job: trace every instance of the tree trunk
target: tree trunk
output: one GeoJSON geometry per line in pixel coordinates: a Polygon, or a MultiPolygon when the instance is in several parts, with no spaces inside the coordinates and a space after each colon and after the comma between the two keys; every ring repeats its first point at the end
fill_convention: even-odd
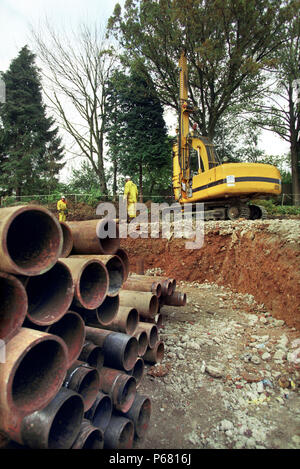
{"type": "Polygon", "coordinates": [[[142,204],[143,200],[143,182],[142,175],[143,171],[142,169],[142,165],[140,162],[139,167],[139,200],[142,204]]]}
{"type": "Polygon", "coordinates": [[[297,142],[293,143],[291,143],[291,163],[292,181],[293,203],[293,205],[298,206],[300,206],[300,173],[299,169],[300,155],[300,144],[297,142]]]}

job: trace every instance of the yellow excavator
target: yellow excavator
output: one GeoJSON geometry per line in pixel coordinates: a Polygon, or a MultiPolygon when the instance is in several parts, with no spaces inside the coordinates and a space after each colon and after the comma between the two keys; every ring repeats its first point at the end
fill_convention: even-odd
{"type": "Polygon", "coordinates": [[[195,111],[188,98],[187,60],[183,52],[179,61],[180,81],[179,127],[177,131],[177,140],[173,147],[173,176],[172,181],[175,200],[181,204],[204,203],[204,216],[205,220],[214,219],[229,219],[234,220],[239,218],[252,219],[266,218],[266,212],[263,207],[249,202],[253,199],[267,198],[281,194],[281,179],[279,170],[273,165],[257,163],[221,163],[218,158],[213,143],[206,137],[199,135],[194,125],[190,130],[189,115],[195,111]]]}

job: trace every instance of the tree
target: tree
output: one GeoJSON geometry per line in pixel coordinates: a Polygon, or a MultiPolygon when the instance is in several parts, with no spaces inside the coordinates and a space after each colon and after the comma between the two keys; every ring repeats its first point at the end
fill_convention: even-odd
{"type": "Polygon", "coordinates": [[[185,50],[189,67],[189,96],[196,110],[193,117],[203,135],[214,138],[219,121],[230,107],[239,105],[242,110],[245,105],[258,96],[265,80],[261,71],[274,63],[277,49],[283,40],[282,34],[286,20],[285,9],[281,0],[159,0],[128,0],[125,4],[124,15],[118,3],[108,23],[108,30],[115,34],[125,52],[128,61],[139,61],[140,65],[152,77],[162,103],[177,110],[178,106],[179,85],[177,64],[181,51],[185,50]]]}
{"type": "Polygon", "coordinates": [[[35,31],[32,32],[39,56],[44,66],[43,76],[47,84],[46,94],[61,125],[71,137],[73,143],[68,150],[77,156],[86,158],[90,164],[98,178],[98,183],[102,193],[107,195],[107,181],[104,163],[104,149],[105,123],[107,114],[106,105],[105,85],[116,62],[116,57],[114,51],[106,42],[104,36],[96,27],[93,29],[83,25],[72,35],[66,33],[60,34],[47,23],[43,31],[39,32],[35,31]]]}
{"type": "Polygon", "coordinates": [[[56,177],[64,164],[61,161],[64,156],[60,138],[58,134],[58,128],[53,128],[55,122],[52,117],[47,117],[46,107],[43,102],[40,76],[39,71],[35,63],[35,56],[25,45],[20,51],[17,57],[12,61],[8,70],[2,76],[6,86],[6,101],[0,105],[1,132],[0,143],[0,163],[1,167],[0,180],[0,187],[8,194],[15,192],[17,197],[35,192],[41,193],[51,184],[56,183],[56,177]]]}
{"type": "Polygon", "coordinates": [[[257,107],[253,105],[250,109],[250,113],[254,113],[250,119],[255,125],[276,133],[290,145],[290,162],[292,178],[293,201],[294,205],[300,205],[300,17],[299,13],[300,1],[298,0],[289,2],[285,2],[288,7],[289,22],[286,26],[285,31],[285,40],[278,52],[278,65],[273,71],[276,81],[276,85],[273,90],[272,95],[268,97],[265,103],[257,107]]]}
{"type": "Polygon", "coordinates": [[[149,77],[146,81],[136,68],[132,68],[129,75],[121,71],[116,71],[108,84],[107,93],[109,104],[109,117],[107,128],[107,137],[115,169],[119,169],[122,175],[129,174],[138,179],[140,199],[142,202],[144,184],[147,178],[150,189],[154,187],[158,171],[167,166],[171,166],[171,147],[167,135],[162,106],[149,77]]]}

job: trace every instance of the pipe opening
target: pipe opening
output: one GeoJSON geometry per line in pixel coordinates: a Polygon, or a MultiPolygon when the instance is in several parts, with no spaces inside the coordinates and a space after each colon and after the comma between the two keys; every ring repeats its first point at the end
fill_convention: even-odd
{"type": "Polygon", "coordinates": [[[100,324],[101,323],[104,325],[108,324],[114,319],[117,314],[119,307],[119,296],[115,296],[113,297],[107,296],[103,302],[97,309],[97,311],[100,324]]]}
{"type": "Polygon", "coordinates": [[[47,325],[52,324],[61,318],[65,314],[72,302],[74,293],[74,287],[72,277],[68,268],[60,262],[58,261],[50,270],[43,274],[32,277],[29,278],[26,286],[26,290],[28,298],[28,310],[27,317],[34,323],[40,325],[47,325]]]}
{"type": "Polygon", "coordinates": [[[143,331],[139,334],[138,339],[138,354],[139,356],[143,356],[147,349],[148,345],[148,337],[146,332],[144,331],[143,331]]]}
{"type": "Polygon", "coordinates": [[[164,343],[162,342],[160,342],[157,347],[156,354],[156,360],[157,362],[161,362],[163,360],[164,356],[164,343]]]}
{"type": "Polygon", "coordinates": [[[81,448],[84,449],[102,449],[103,445],[103,437],[102,433],[99,429],[95,428],[88,434],[88,435],[84,442],[84,443],[81,448]]]}
{"type": "Polygon", "coordinates": [[[158,310],[158,299],[156,295],[152,296],[149,305],[149,314],[154,317],[158,310]]]}
{"type": "Polygon", "coordinates": [[[118,395],[119,406],[123,408],[123,412],[127,412],[130,408],[134,400],[136,393],[136,382],[134,377],[129,376],[127,380],[124,385],[124,386],[120,387],[120,389],[118,395]]]}
{"type": "Polygon", "coordinates": [[[102,350],[101,347],[97,346],[94,346],[85,360],[82,361],[87,361],[88,364],[93,367],[99,370],[103,367],[104,359],[104,355],[102,350]]]}
{"type": "Polygon", "coordinates": [[[156,325],[153,325],[150,330],[149,333],[149,347],[152,348],[154,347],[158,340],[158,330],[156,325]]]}
{"type": "Polygon", "coordinates": [[[68,352],[68,367],[76,360],[79,355],[82,348],[85,336],[85,326],[83,321],[79,315],[73,312],[67,312],[60,320],[49,327],[48,332],[57,335],[63,339],[67,346],[68,352]]]}
{"type": "Polygon", "coordinates": [[[118,250],[116,253],[116,254],[122,261],[125,267],[125,276],[124,281],[128,278],[130,265],[129,257],[127,253],[124,249],[118,249],[118,250]]]}
{"type": "Polygon", "coordinates": [[[133,425],[131,421],[127,421],[129,422],[126,422],[121,431],[119,437],[118,446],[117,444],[117,449],[126,449],[130,444],[133,437],[134,430],[133,425]]]}
{"type": "Polygon", "coordinates": [[[23,324],[27,311],[27,297],[26,290],[18,279],[5,273],[0,273],[0,338],[3,339],[10,336],[15,330],[23,324]]]}
{"type": "Polygon", "coordinates": [[[140,409],[137,420],[136,425],[136,432],[139,437],[143,436],[147,430],[149,423],[151,415],[151,403],[149,398],[146,398],[143,403],[140,409]]]}
{"type": "Polygon", "coordinates": [[[27,210],[17,215],[8,228],[7,237],[7,247],[9,255],[15,264],[26,273],[33,275],[41,273],[40,271],[50,267],[57,259],[60,253],[62,239],[59,227],[49,214],[43,212],[38,210],[27,210]]]}
{"type": "Polygon", "coordinates": [[[58,371],[62,372],[62,363],[65,363],[65,352],[60,343],[52,339],[48,339],[38,343],[29,350],[20,362],[13,378],[12,387],[12,400],[15,406],[20,409],[38,408],[41,400],[45,401],[47,396],[53,393],[53,381],[57,379],[58,371]]]}
{"type": "Polygon", "coordinates": [[[85,410],[86,410],[91,407],[94,401],[96,396],[99,389],[99,375],[97,370],[95,370],[91,369],[83,378],[80,384],[78,391],[77,391],[83,398],[85,406],[85,410]]]}
{"type": "Polygon", "coordinates": [[[70,252],[71,253],[73,246],[73,239],[71,230],[65,223],[61,222],[60,225],[62,229],[63,237],[63,242],[62,251],[60,257],[64,258],[69,256],[70,252]]]}
{"type": "Polygon", "coordinates": [[[123,358],[124,368],[125,370],[129,370],[133,368],[137,358],[138,354],[138,343],[136,338],[132,337],[127,341],[123,354],[123,358]]]}
{"type": "Polygon", "coordinates": [[[144,362],[142,358],[139,358],[136,362],[131,373],[134,378],[136,379],[136,383],[139,384],[143,377],[144,373],[144,362]]]}
{"type": "Polygon", "coordinates": [[[48,449],[66,449],[70,448],[79,430],[83,415],[83,408],[81,396],[72,395],[67,401],[65,401],[56,414],[51,426],[48,439],[48,449]]]}
{"type": "Polygon", "coordinates": [[[83,304],[86,308],[91,309],[97,308],[104,298],[106,294],[107,290],[107,280],[106,271],[100,263],[96,262],[90,262],[84,269],[81,275],[80,280],[80,296],[83,304]]]}
{"type": "Polygon", "coordinates": [[[121,262],[118,258],[114,256],[106,262],[106,267],[108,271],[109,279],[109,284],[108,295],[117,295],[124,281],[124,268],[121,262]]]}
{"type": "Polygon", "coordinates": [[[118,250],[120,245],[119,232],[117,224],[112,220],[108,220],[103,223],[101,220],[98,224],[96,230],[97,235],[101,249],[105,254],[114,254],[118,250]],[[111,237],[114,235],[115,233],[115,237],[111,237]]]}
{"type": "Polygon", "coordinates": [[[136,328],[139,320],[139,315],[138,311],[134,308],[132,308],[129,312],[127,317],[126,324],[126,330],[128,335],[132,335],[136,328]]]}
{"type": "Polygon", "coordinates": [[[107,427],[111,418],[112,410],[112,403],[111,399],[108,395],[104,395],[99,401],[98,404],[95,409],[92,420],[93,425],[102,429],[104,431],[107,427]]]}

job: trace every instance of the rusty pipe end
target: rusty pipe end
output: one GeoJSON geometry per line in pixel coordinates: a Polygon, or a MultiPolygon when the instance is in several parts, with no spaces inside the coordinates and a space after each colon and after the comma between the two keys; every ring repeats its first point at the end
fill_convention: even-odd
{"type": "Polygon", "coordinates": [[[67,371],[67,373],[63,385],[68,388],[74,391],[79,393],[83,398],[84,404],[84,411],[86,412],[93,404],[98,393],[101,384],[100,381],[100,375],[97,369],[94,368],[81,361],[77,360],[73,364],[67,371]]]}
{"type": "Polygon", "coordinates": [[[138,344],[138,354],[139,356],[143,356],[145,353],[147,349],[148,345],[148,338],[147,334],[145,330],[139,330],[141,331],[137,331],[132,335],[137,338],[138,344]]]}
{"type": "Polygon", "coordinates": [[[100,326],[101,325],[108,325],[113,321],[117,314],[119,309],[120,300],[119,299],[119,295],[115,295],[117,296],[107,296],[101,305],[97,308],[97,313],[100,326]]]}
{"type": "Polygon", "coordinates": [[[0,339],[7,341],[20,329],[24,321],[27,312],[28,304],[27,294],[22,282],[14,276],[0,271],[0,339]]]}
{"type": "Polygon", "coordinates": [[[124,416],[134,422],[135,435],[139,438],[143,438],[145,435],[148,429],[151,416],[151,401],[149,397],[141,395],[137,393],[134,401],[130,409],[124,416]]]}
{"type": "Polygon", "coordinates": [[[79,432],[75,441],[72,446],[72,449],[103,449],[104,443],[104,436],[102,430],[93,426],[89,420],[84,419],[81,425],[79,432]]]}
{"type": "Polygon", "coordinates": [[[62,249],[61,253],[59,257],[64,258],[65,258],[69,256],[73,248],[73,237],[72,232],[69,226],[64,222],[60,222],[60,225],[62,229],[63,239],[62,249]]]}
{"type": "Polygon", "coordinates": [[[62,338],[67,345],[68,353],[68,369],[72,364],[79,356],[81,352],[84,342],[85,338],[85,324],[83,320],[79,314],[73,311],[68,311],[61,319],[52,325],[47,328],[47,332],[54,334],[62,338]]]}
{"type": "Polygon", "coordinates": [[[54,266],[44,274],[28,278],[26,285],[26,290],[28,298],[28,307],[27,318],[34,324],[44,326],[50,325],[62,318],[69,308],[73,300],[75,286],[72,277],[69,267],[58,260],[54,266]]]}
{"type": "Polygon", "coordinates": [[[132,369],[135,363],[138,356],[138,343],[136,338],[123,333],[113,332],[107,335],[103,343],[104,361],[104,365],[109,367],[121,369],[128,370],[132,369]]]}
{"type": "Polygon", "coordinates": [[[134,426],[132,421],[124,417],[120,416],[112,415],[110,424],[106,430],[104,434],[104,448],[111,449],[131,449],[133,444],[134,432],[134,426]]]}
{"type": "Polygon", "coordinates": [[[51,401],[46,407],[27,416],[23,419],[21,427],[21,434],[22,442],[29,447],[35,449],[70,449],[79,431],[82,421],[84,413],[84,406],[82,397],[78,394],[69,389],[62,387],[51,401]]]}
{"type": "Polygon", "coordinates": [[[91,367],[96,368],[99,372],[102,368],[104,363],[104,355],[101,347],[92,343],[93,342],[86,341],[81,350],[81,352],[78,358],[79,361],[82,361],[88,363],[91,367]]]}
{"type": "Polygon", "coordinates": [[[0,222],[0,269],[12,273],[20,275],[31,276],[40,275],[52,268],[57,261],[62,250],[63,240],[62,229],[58,221],[50,211],[43,207],[35,205],[27,205],[29,206],[11,207],[1,209],[0,222]]]}
{"type": "Polygon", "coordinates": [[[128,372],[127,373],[131,375],[135,378],[136,382],[136,386],[138,386],[141,382],[144,375],[144,371],[145,367],[144,361],[142,357],[138,357],[134,366],[133,369],[128,372]]]}
{"type": "Polygon", "coordinates": [[[110,395],[99,392],[92,407],[85,413],[85,418],[91,421],[93,426],[99,428],[104,432],[108,426],[112,415],[113,407],[112,401],[110,395]]]}

